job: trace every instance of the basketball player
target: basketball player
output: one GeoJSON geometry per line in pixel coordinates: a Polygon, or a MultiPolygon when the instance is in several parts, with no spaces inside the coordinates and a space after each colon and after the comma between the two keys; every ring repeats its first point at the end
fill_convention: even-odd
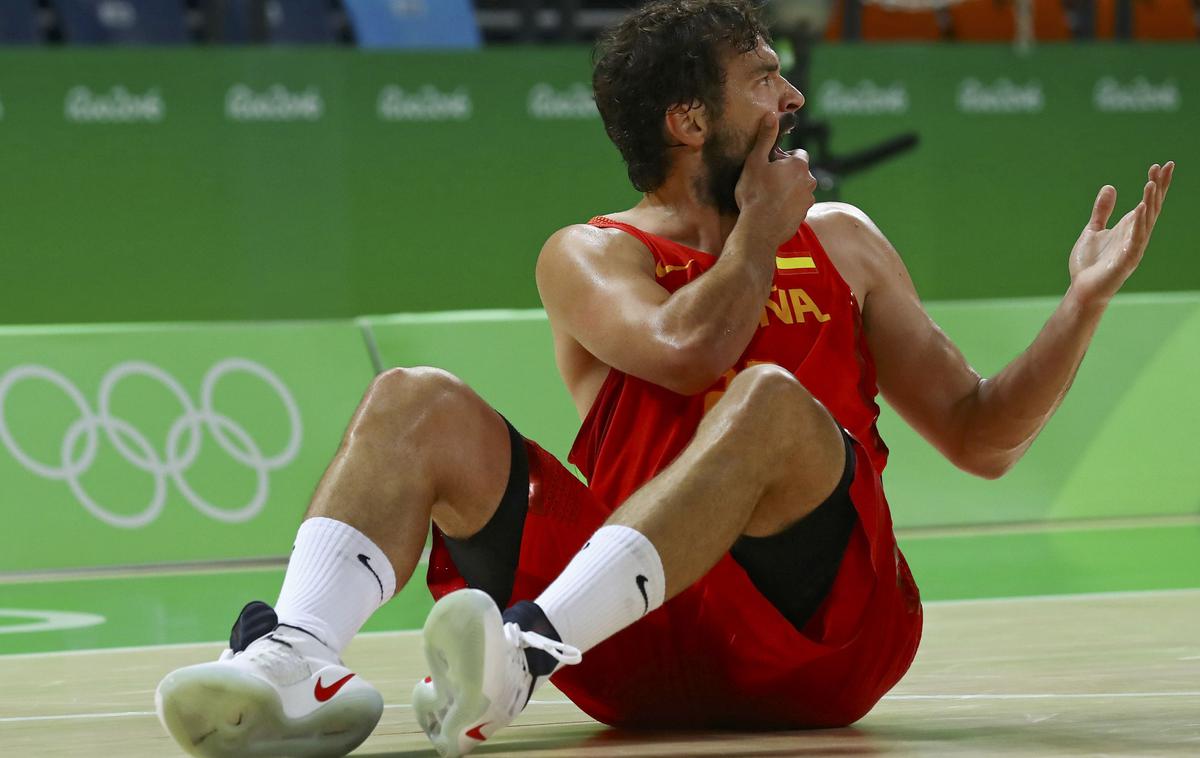
{"type": "Polygon", "coordinates": [[[981,477],[999,477],[1016,463],[1060,404],[1109,301],[1140,261],[1171,181],[1174,165],[1152,166],[1139,204],[1108,230],[1117,192],[1104,186],[1068,259],[1071,283],[1061,303],[1028,349],[994,377],[982,379],[925,313],[899,254],[863,212],[844,203],[815,204],[806,154],[775,149],[780,115],[802,108],[805,98],[780,75],[778,59],[748,0],[672,0],[644,5],[601,40],[594,72],[596,104],[643,200],[631,209],[565,228],[546,242],[537,266],[538,285],[553,327],[558,365],[584,422],[570,456],[589,480],[586,487],[452,375],[433,369],[395,369],[380,375],[367,392],[301,524],[277,605],[252,603],[241,613],[223,659],[171,673],[158,688],[159,716],[184,749],[198,755],[339,755],[354,749],[375,727],[383,706],[376,690],[342,665],[338,655],[371,614],[409,580],[433,522],[428,583],[438,600],[424,628],[430,674],[413,693],[417,719],[441,755],[463,755],[512,721],[548,676],[582,709],[607,725],[668,728],[831,728],[858,720],[902,677],[913,659],[922,630],[919,595],[895,539],[880,479],[888,452],[875,427],[877,385],[900,413],[954,464],[981,477]]]}

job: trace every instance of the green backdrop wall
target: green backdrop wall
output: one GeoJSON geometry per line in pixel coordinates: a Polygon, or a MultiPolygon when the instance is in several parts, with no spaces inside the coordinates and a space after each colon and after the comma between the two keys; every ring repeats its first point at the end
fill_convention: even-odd
{"type": "MultiPolygon", "coordinates": [[[[0,509],[9,528],[0,531],[0,573],[78,567],[285,556],[304,508],[376,366],[434,364],[458,374],[526,434],[564,460],[580,422],[554,365],[549,324],[541,310],[373,316],[352,322],[0,328],[0,509]]],[[[1106,315],[1069,396],[1024,459],[999,482],[977,480],[954,469],[885,407],[880,428],[893,453],[884,479],[898,528],[1059,522],[1115,518],[1150,526],[1200,513],[1200,476],[1193,439],[1200,417],[1195,389],[1200,372],[1200,293],[1119,296],[1106,315]]],[[[981,370],[992,374],[1028,344],[1052,309],[1052,299],[931,304],[930,311],[981,370]]]]}
{"type": "Polygon", "coordinates": [[[0,532],[0,573],[70,567],[166,563],[285,555],[319,477],[337,449],[347,423],[374,371],[360,331],[352,322],[311,323],[106,326],[65,328],[11,327],[0,329],[0,511],[10,525],[0,532]]]}
{"type": "MultiPolygon", "coordinates": [[[[531,269],[542,241],[556,228],[636,201],[590,102],[588,50],[536,48],[445,54],[370,54],[346,50],[110,50],[0,51],[0,230],[4,263],[0,283],[0,323],[311,318],[348,318],[360,313],[538,306],[531,269]]],[[[918,150],[845,184],[843,198],[867,208],[902,251],[924,296],[935,299],[1054,294],[1066,285],[1066,256],[1100,183],[1113,182],[1123,191],[1122,208],[1136,196],[1147,164],[1171,158],[1180,162],[1176,189],[1147,260],[1129,286],[1131,290],[1200,289],[1199,220],[1190,210],[1200,186],[1200,51],[1194,45],[1041,47],[1025,58],[1004,47],[828,47],[817,50],[809,107],[833,124],[835,148],[850,151],[911,128],[922,138],[918,150]]]]}

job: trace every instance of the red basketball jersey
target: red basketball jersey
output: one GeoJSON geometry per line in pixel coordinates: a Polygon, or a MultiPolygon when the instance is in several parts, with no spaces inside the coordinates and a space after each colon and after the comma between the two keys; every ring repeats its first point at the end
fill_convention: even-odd
{"type": "MultiPolygon", "coordinates": [[[[754,364],[771,363],[789,370],[825,406],[837,422],[867,448],[876,472],[882,472],[889,454],[875,426],[879,413],[873,361],[866,344],[857,299],[835,268],[814,232],[805,224],[778,250],[773,290],[762,312],[759,328],[736,364],[702,394],[685,396],[614,369],[610,372],[579,432],[569,458],[587,477],[591,489],[615,507],[672,461],[693,437],[703,415],[717,400],[737,373],[754,364]]],[[[620,229],[640,239],[655,257],[657,281],[671,293],[695,280],[716,263],[717,257],[603,217],[591,220],[593,226],[620,229]]],[[[863,524],[869,535],[881,525],[863,524]]]]}
{"type": "MultiPolygon", "coordinates": [[[[859,518],[828,596],[802,630],[797,630],[758,593],[742,568],[727,553],[703,578],[642,619],[587,652],[582,663],[556,672],[553,682],[585,712],[606,724],[661,728],[786,728],[843,726],[860,718],[906,673],[922,634],[919,594],[895,541],[879,475],[888,454],[874,427],[878,413],[873,365],[863,337],[857,302],[806,225],[778,252],[774,290],[762,313],[761,326],[737,364],[703,394],[683,396],[615,370],[608,375],[575,442],[570,458],[591,481],[586,488],[551,456],[529,441],[530,493],[511,602],[537,599],[601,523],[635,490],[662,469],[690,442],[706,409],[714,405],[737,372],[757,362],[773,362],[791,371],[853,436],[857,465],[849,493],[859,518]]],[[[715,257],[599,217],[593,225],[620,228],[643,241],[654,254],[659,282],[672,292],[694,280],[715,263],[715,257]]],[[[428,579],[435,598],[465,585],[435,525],[428,579]]]]}

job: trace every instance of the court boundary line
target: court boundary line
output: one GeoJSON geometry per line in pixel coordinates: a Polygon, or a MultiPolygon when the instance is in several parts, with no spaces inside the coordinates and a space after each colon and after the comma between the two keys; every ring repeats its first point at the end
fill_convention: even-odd
{"type": "MultiPolygon", "coordinates": [[[[1141,698],[1200,698],[1200,691],[1159,691],[1153,692],[1077,693],[977,693],[955,694],[885,694],[880,701],[977,701],[998,700],[1003,701],[1026,700],[1087,700],[1141,698]]],[[[0,717],[0,724],[45,722],[79,720],[100,720],[130,718],[144,718],[157,716],[156,711],[124,711],[105,713],[86,713],[7,717],[0,717]]],[[[560,705],[574,705],[569,699],[546,700],[532,699],[526,705],[537,706],[560,705]]],[[[410,709],[414,706],[409,703],[393,703],[383,705],[384,710],[395,709],[410,709]]]]}
{"type": "Polygon", "coordinates": [[[988,693],[946,694],[907,694],[885,695],[882,700],[914,701],[949,700],[1023,700],[1070,699],[1141,698],[1178,697],[1200,697],[1200,691],[1181,691],[1163,692],[1154,692],[1079,693],[988,693]]]}
{"type": "MultiPolygon", "coordinates": [[[[995,522],[980,524],[919,526],[895,528],[896,539],[901,542],[939,538],[1000,537],[1021,534],[1044,533],[1084,533],[1110,530],[1153,529],[1200,525],[1200,514],[1161,514],[1150,516],[1129,516],[1041,521],[995,522]]],[[[0,572],[0,585],[100,580],[126,578],[149,578],[195,574],[232,573],[286,569],[288,555],[254,557],[205,561],[195,561],[34,570],[22,572],[0,572]]],[[[427,565],[430,551],[426,546],[417,565],[427,565]]]]}
{"type": "Polygon", "coordinates": [[[1111,531],[1200,525],[1200,514],[1159,514],[1147,516],[1119,516],[1073,519],[1060,519],[1005,522],[994,522],[975,524],[898,527],[894,531],[898,541],[940,538],[1002,536],[1037,533],[1057,533],[1111,531]]]}
{"type": "Polygon", "coordinates": [[[986,598],[970,598],[923,601],[922,605],[926,607],[935,607],[991,603],[1034,602],[1050,602],[1086,599],[1098,599],[1102,600],[1125,599],[1136,597],[1151,597],[1182,594],[1200,594],[1200,586],[1196,587],[1159,589],[1149,590],[1129,590],[1020,596],[1010,596],[986,598]]]}
{"type": "Polygon", "coordinates": [[[112,579],[140,577],[157,577],[189,574],[198,575],[217,573],[235,573],[281,569],[285,569],[289,558],[287,555],[246,558],[116,565],[112,566],[67,568],[11,572],[0,572],[0,585],[112,579]]]}
{"type": "MultiPolygon", "coordinates": [[[[1011,596],[986,598],[972,598],[923,601],[923,607],[940,607],[975,604],[1025,602],[1042,602],[1123,599],[1138,597],[1151,597],[1187,594],[1200,594],[1200,587],[1141,590],[1131,590],[1043,595],[1011,596]]],[[[169,643],[154,645],[130,646],[22,653],[0,654],[0,663],[9,660],[37,657],[74,656],[97,654],[122,653],[202,647],[224,647],[227,643],[223,640],[169,643]]],[[[411,636],[422,633],[421,629],[363,631],[354,637],[411,636]]]]}
{"type": "MultiPolygon", "coordinates": [[[[153,717],[158,714],[154,711],[122,711],[124,712],[68,714],[36,716],[0,717],[0,724],[11,723],[23,723],[74,720],[98,720],[124,718],[136,718],[153,717]]],[[[550,700],[530,699],[527,704],[536,706],[553,705],[574,705],[570,700],[550,700]]],[[[395,709],[410,709],[414,706],[410,703],[393,703],[383,705],[384,710],[395,709]]]]}

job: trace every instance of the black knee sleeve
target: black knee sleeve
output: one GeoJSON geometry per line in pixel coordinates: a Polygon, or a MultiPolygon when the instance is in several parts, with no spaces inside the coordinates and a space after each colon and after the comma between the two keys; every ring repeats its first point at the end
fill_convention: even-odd
{"type": "Polygon", "coordinates": [[[502,610],[506,607],[511,596],[518,562],[529,492],[529,463],[524,439],[505,418],[511,445],[511,462],[507,487],[499,505],[489,522],[474,535],[464,539],[445,538],[445,545],[458,571],[471,587],[487,592],[502,610]]]}
{"type": "Polygon", "coordinates": [[[813,615],[832,587],[858,517],[849,493],[855,472],[855,454],[848,436],[843,432],[846,453],[843,475],[832,494],[810,513],[778,534],[765,537],[741,537],[731,549],[731,555],[747,573],[757,589],[798,629],[802,628],[813,615]]]}

